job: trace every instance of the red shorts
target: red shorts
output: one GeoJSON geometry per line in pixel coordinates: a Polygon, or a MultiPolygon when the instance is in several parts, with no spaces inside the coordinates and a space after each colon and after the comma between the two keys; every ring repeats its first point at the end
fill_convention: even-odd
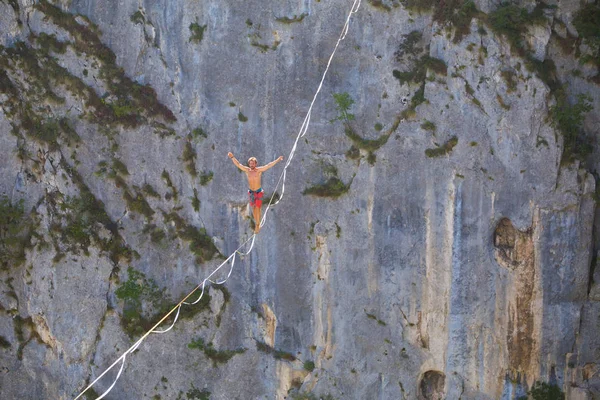
{"type": "Polygon", "coordinates": [[[251,207],[261,207],[262,205],[262,200],[264,192],[263,192],[262,188],[260,188],[256,191],[248,190],[249,202],[251,207]]]}

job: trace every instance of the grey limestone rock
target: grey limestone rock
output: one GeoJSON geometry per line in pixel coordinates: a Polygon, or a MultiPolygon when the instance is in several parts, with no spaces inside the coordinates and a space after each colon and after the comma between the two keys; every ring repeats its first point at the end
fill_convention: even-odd
{"type": "MultiPolygon", "coordinates": [[[[511,48],[510,42],[478,13],[463,26],[437,18],[436,10],[415,10],[398,1],[363,1],[333,59],[312,112],[307,136],[300,139],[283,188],[278,184],[283,162],[263,174],[265,199],[276,191],[283,199],[271,209],[249,255],[238,255],[226,285],[210,284],[197,306],[183,305],[180,319],[168,333],[150,335],[126,360],[123,374],[107,398],[284,399],[310,395],[338,399],[518,399],[539,382],[556,385],[572,400],[598,397],[600,273],[595,263],[598,248],[596,143],[591,156],[565,160],[566,140],[552,121],[561,83],[572,105],[581,93],[589,94],[594,109],[583,116],[582,132],[596,137],[600,94],[593,65],[578,66],[574,53],[565,54],[559,41],[577,33],[572,21],[580,2],[561,2],[547,10],[547,22],[522,31],[530,59],[511,48]],[[332,94],[349,94],[354,120],[330,122],[339,116],[332,94]],[[542,70],[551,60],[556,71],[542,70]]],[[[74,398],[252,234],[245,179],[226,156],[230,150],[241,161],[255,155],[261,164],[289,155],[351,6],[347,1],[147,1],[0,1],[0,194],[15,206],[23,198],[22,229],[0,244],[17,255],[0,274],[0,398],[74,398]]],[[[119,365],[89,391],[94,399],[111,385],[119,365]]],[[[476,1],[478,12],[491,13],[501,5],[495,1],[476,1]]],[[[537,2],[518,2],[530,13],[537,2]]],[[[227,266],[213,280],[225,279],[227,266]]]]}

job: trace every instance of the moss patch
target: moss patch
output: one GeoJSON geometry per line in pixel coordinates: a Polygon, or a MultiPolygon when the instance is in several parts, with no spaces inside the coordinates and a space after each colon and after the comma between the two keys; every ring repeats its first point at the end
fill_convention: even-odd
{"type": "Polygon", "coordinates": [[[206,24],[202,26],[195,22],[189,25],[190,35],[189,42],[192,42],[197,44],[201,42],[203,38],[205,30],[206,30],[207,26],[206,24]]]}
{"type": "Polygon", "coordinates": [[[23,199],[13,205],[6,196],[0,196],[0,265],[1,269],[8,270],[9,268],[21,265],[25,260],[25,251],[29,244],[31,236],[32,226],[30,218],[24,212],[23,199]]]}
{"type": "Polygon", "coordinates": [[[321,184],[314,185],[305,189],[302,193],[305,195],[311,195],[321,197],[337,198],[346,193],[350,189],[350,184],[346,185],[340,179],[336,177],[330,177],[327,181],[321,184]]]}
{"type": "Polygon", "coordinates": [[[426,156],[431,158],[440,157],[450,153],[454,147],[458,144],[458,138],[455,136],[453,136],[441,146],[435,148],[427,149],[425,151],[426,156]]]}
{"type": "Polygon", "coordinates": [[[296,360],[296,357],[291,353],[276,349],[262,342],[256,341],[256,346],[257,350],[267,354],[271,354],[274,358],[279,360],[294,361],[296,360]]]}
{"type": "Polygon", "coordinates": [[[197,349],[203,351],[207,358],[209,358],[213,363],[214,368],[219,364],[224,364],[226,363],[237,354],[243,354],[247,349],[243,348],[232,350],[216,350],[210,341],[207,345],[202,338],[195,338],[189,345],[188,343],[188,348],[193,349],[197,349]]]}
{"type": "MultiPolygon", "coordinates": [[[[128,279],[119,286],[115,292],[115,296],[124,302],[121,320],[121,325],[124,331],[132,338],[143,334],[150,329],[169,311],[176,305],[166,293],[164,288],[160,289],[152,279],[148,279],[144,274],[130,267],[127,270],[128,279]]],[[[201,301],[197,304],[193,306],[182,306],[180,314],[180,318],[184,319],[193,317],[197,313],[210,309],[210,295],[206,292],[201,301]]],[[[164,321],[165,326],[170,322],[164,321]]],[[[168,319],[172,321],[174,315],[168,319]]]]}
{"type": "Polygon", "coordinates": [[[301,22],[307,15],[308,17],[308,13],[303,13],[299,15],[300,16],[295,15],[292,17],[286,17],[288,16],[281,17],[277,17],[275,21],[286,24],[289,24],[301,22]]]}
{"type": "Polygon", "coordinates": [[[192,253],[196,255],[196,262],[203,263],[210,260],[217,255],[221,255],[204,228],[197,228],[192,225],[186,223],[184,219],[179,216],[174,210],[170,213],[163,213],[164,223],[172,223],[174,226],[176,235],[182,239],[189,242],[189,248],[192,253]]]}

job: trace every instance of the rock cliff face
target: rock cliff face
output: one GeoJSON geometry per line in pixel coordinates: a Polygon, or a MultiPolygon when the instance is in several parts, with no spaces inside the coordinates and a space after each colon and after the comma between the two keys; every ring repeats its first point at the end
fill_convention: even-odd
{"type": "MultiPolygon", "coordinates": [[[[302,139],[288,172],[283,199],[271,211],[251,253],[237,261],[225,286],[212,285],[197,306],[183,308],[181,318],[170,333],[150,336],[128,359],[123,374],[107,399],[312,399],[515,399],[544,390],[561,390],[568,399],[600,399],[600,268],[595,267],[600,244],[595,177],[598,171],[600,6],[597,2],[561,1],[537,2],[373,0],[362,2],[339,49],[316,102],[307,136],[302,139]],[[331,95],[346,94],[346,108],[331,95]]],[[[350,8],[351,1],[208,1],[1,0],[0,17],[0,397],[10,399],[73,398],[252,233],[243,177],[226,157],[229,150],[242,160],[254,155],[262,164],[289,153],[350,8]]],[[[262,176],[267,195],[280,192],[281,163],[262,176]]],[[[111,385],[116,369],[92,388],[87,398],[95,398],[111,385]]]]}

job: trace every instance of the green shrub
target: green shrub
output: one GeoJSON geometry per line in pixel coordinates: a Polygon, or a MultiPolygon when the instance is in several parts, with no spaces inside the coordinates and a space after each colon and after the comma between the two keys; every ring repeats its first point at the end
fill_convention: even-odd
{"type": "Polygon", "coordinates": [[[301,194],[307,195],[311,195],[319,197],[326,197],[337,198],[347,192],[350,188],[350,184],[346,185],[337,177],[330,177],[325,183],[314,185],[305,189],[301,194]]]}
{"type": "Polygon", "coordinates": [[[208,184],[213,178],[214,174],[212,171],[205,172],[203,171],[200,176],[200,185],[204,186],[208,184]]]}
{"type": "Polygon", "coordinates": [[[205,389],[201,390],[197,388],[192,384],[192,387],[186,394],[188,400],[210,400],[210,398],[211,392],[205,389]]]}
{"type": "Polygon", "coordinates": [[[504,79],[507,85],[507,92],[510,93],[517,89],[517,81],[515,72],[511,70],[503,70],[505,71],[501,71],[501,75],[504,79]]]}
{"type": "Polygon", "coordinates": [[[397,51],[393,54],[395,54],[396,61],[401,62],[403,56],[408,54],[412,59],[418,55],[422,53],[423,49],[418,44],[422,38],[422,32],[415,30],[403,36],[403,42],[399,45],[397,51]]]}
{"type": "Polygon", "coordinates": [[[198,23],[194,22],[189,25],[189,29],[191,34],[189,40],[189,42],[199,43],[201,42],[203,38],[204,32],[206,30],[207,26],[206,24],[201,26],[198,23]]]}
{"type": "Polygon", "coordinates": [[[196,188],[193,189],[194,196],[191,198],[192,202],[192,206],[194,210],[194,211],[199,212],[200,207],[201,203],[199,198],[198,197],[198,193],[196,188]]]}
{"type": "Polygon", "coordinates": [[[565,400],[565,395],[556,384],[550,384],[543,382],[538,381],[534,383],[531,389],[528,393],[532,398],[534,400],[565,400]]]}
{"type": "Polygon", "coordinates": [[[391,7],[386,4],[381,0],[368,0],[368,3],[374,7],[374,8],[382,10],[387,12],[391,11],[391,7]]]}
{"type": "Polygon", "coordinates": [[[556,67],[554,61],[547,57],[543,62],[538,60],[529,55],[526,58],[525,66],[527,70],[531,72],[535,72],[538,77],[549,87],[552,92],[560,90],[560,83],[557,77],[556,71],[556,67]]]}
{"type": "Polygon", "coordinates": [[[354,104],[354,100],[352,98],[346,91],[342,93],[334,93],[333,96],[336,105],[335,106],[337,112],[338,110],[338,115],[334,119],[330,120],[330,123],[333,123],[338,120],[346,123],[346,124],[355,119],[355,116],[349,112],[350,108],[354,104]]]}
{"type": "Polygon", "coordinates": [[[193,349],[197,349],[204,352],[206,357],[213,361],[213,366],[217,368],[217,364],[224,364],[226,363],[237,354],[242,354],[248,349],[242,348],[234,350],[216,350],[211,342],[206,345],[202,338],[195,338],[189,345],[188,343],[188,348],[193,349]]]}
{"type": "Polygon", "coordinates": [[[550,115],[552,119],[552,125],[563,135],[564,143],[563,162],[569,163],[575,160],[583,160],[593,149],[589,139],[585,135],[582,128],[583,122],[585,118],[585,114],[593,109],[590,97],[582,94],[577,96],[577,101],[574,105],[569,104],[566,94],[561,90],[557,95],[557,102],[550,110],[550,115]]]}
{"type": "Polygon", "coordinates": [[[130,16],[131,23],[132,21],[134,24],[138,24],[142,25],[145,24],[145,18],[143,14],[140,10],[139,10],[130,16]]]}
{"type": "Polygon", "coordinates": [[[345,154],[347,158],[355,160],[359,158],[360,158],[360,150],[356,147],[353,144],[348,151],[345,154]]]}
{"type": "Polygon", "coordinates": [[[593,3],[587,3],[575,14],[575,18],[573,20],[573,24],[584,44],[588,47],[589,51],[581,57],[580,62],[585,63],[591,63],[596,65],[598,69],[598,73],[594,79],[597,83],[600,79],[600,3],[597,1],[593,3]]]}
{"type": "Polygon", "coordinates": [[[196,127],[191,133],[194,138],[207,138],[207,134],[206,133],[201,127],[196,127]]]}
{"type": "Polygon", "coordinates": [[[389,138],[389,135],[384,133],[377,139],[364,139],[359,135],[347,124],[345,131],[346,136],[352,141],[354,146],[358,148],[369,152],[373,152],[377,150],[381,147],[386,144],[389,138]]]}
{"type": "Polygon", "coordinates": [[[475,4],[472,0],[447,0],[443,1],[429,0],[403,0],[402,2],[407,9],[418,12],[423,12],[433,9],[433,19],[443,25],[450,23],[455,29],[455,35],[453,41],[457,43],[468,33],[470,25],[471,19],[479,14],[475,4]]]}
{"type": "Polygon", "coordinates": [[[303,365],[304,369],[310,372],[312,372],[315,368],[315,363],[312,361],[305,361],[303,365]]]}
{"type": "Polygon", "coordinates": [[[142,189],[143,193],[147,194],[149,196],[156,198],[160,198],[160,196],[152,186],[153,185],[147,184],[145,184],[142,189]]]}
{"type": "Polygon", "coordinates": [[[137,111],[144,110],[146,115],[152,117],[160,115],[167,121],[172,122],[176,121],[174,114],[165,106],[158,101],[155,90],[149,86],[137,83],[125,75],[123,69],[116,64],[116,57],[112,50],[100,40],[98,28],[85,17],[81,15],[77,16],[64,11],[46,0],[41,0],[34,5],[35,9],[43,13],[53,23],[70,33],[74,40],[70,45],[79,54],[85,54],[95,58],[101,63],[99,76],[104,82],[109,93],[117,99],[113,104],[104,104],[93,89],[87,86],[77,78],[75,78],[52,60],[48,60],[48,65],[52,65],[54,72],[50,70],[52,79],[61,80],[68,79],[68,85],[77,90],[86,97],[86,106],[95,109],[90,114],[94,122],[111,124],[117,123],[127,127],[137,127],[145,120],[137,111]]]}
{"type": "Polygon", "coordinates": [[[432,122],[428,120],[426,120],[421,124],[421,128],[425,130],[431,131],[435,131],[436,129],[436,125],[432,122]]]}
{"type": "Polygon", "coordinates": [[[440,157],[445,155],[451,152],[453,148],[457,145],[459,139],[455,136],[453,136],[441,146],[434,148],[430,149],[426,149],[425,152],[426,156],[431,158],[440,157]]]}
{"type": "Polygon", "coordinates": [[[13,205],[7,196],[0,196],[0,267],[5,270],[12,266],[17,266],[22,264],[25,260],[25,250],[27,243],[27,232],[29,229],[26,216],[24,210],[23,199],[13,205]]]}
{"type": "Polygon", "coordinates": [[[171,189],[171,193],[169,193],[164,197],[168,199],[167,200],[171,198],[172,197],[176,202],[178,198],[178,193],[174,185],[173,184],[169,174],[166,170],[163,170],[161,177],[165,182],[167,186],[171,189]]]}
{"type": "Polygon", "coordinates": [[[47,52],[49,50],[55,53],[60,54],[64,54],[68,46],[68,43],[57,40],[55,34],[48,35],[47,33],[43,32],[36,37],[33,37],[37,43],[40,48],[47,52]]]}
{"type": "Polygon", "coordinates": [[[123,194],[123,198],[126,202],[129,209],[132,211],[145,216],[149,220],[155,213],[141,193],[131,194],[128,190],[124,190],[123,194]]]}
{"type": "Polygon", "coordinates": [[[296,357],[291,353],[276,349],[262,342],[256,341],[256,346],[257,350],[265,353],[270,354],[276,359],[290,361],[295,361],[296,357]]]}
{"type": "Polygon", "coordinates": [[[393,70],[392,72],[394,77],[399,80],[401,84],[413,82],[416,83],[424,82],[426,78],[427,70],[430,70],[440,75],[447,75],[447,64],[442,60],[427,55],[423,55],[412,70],[403,72],[398,70],[393,70]]]}
{"type": "Polygon", "coordinates": [[[193,178],[197,176],[197,172],[195,164],[196,159],[197,155],[195,149],[189,141],[186,141],[184,147],[183,155],[182,156],[183,160],[186,165],[186,169],[190,174],[193,178]]]}

